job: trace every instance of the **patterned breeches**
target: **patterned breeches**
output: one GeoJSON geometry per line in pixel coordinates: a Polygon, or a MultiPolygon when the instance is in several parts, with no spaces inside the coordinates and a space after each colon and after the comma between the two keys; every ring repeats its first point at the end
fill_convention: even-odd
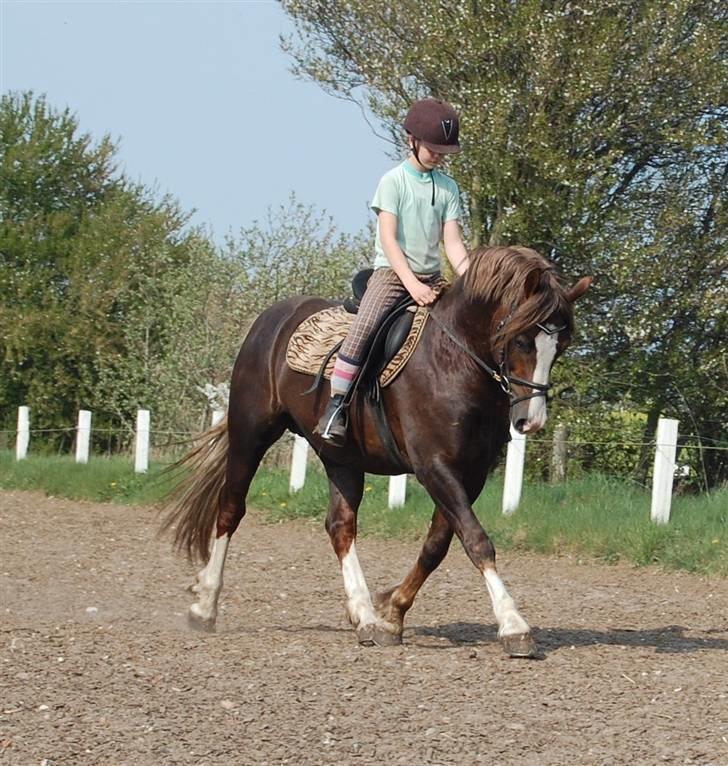
{"type": "MultiPolygon", "coordinates": [[[[406,289],[394,271],[388,267],[375,270],[368,282],[367,287],[348,334],[342,345],[338,355],[342,360],[354,365],[360,365],[370,341],[383,318],[398,301],[408,293],[406,289]]],[[[419,274],[415,275],[419,280],[433,288],[442,281],[442,276],[438,273],[423,275],[419,274]]]]}

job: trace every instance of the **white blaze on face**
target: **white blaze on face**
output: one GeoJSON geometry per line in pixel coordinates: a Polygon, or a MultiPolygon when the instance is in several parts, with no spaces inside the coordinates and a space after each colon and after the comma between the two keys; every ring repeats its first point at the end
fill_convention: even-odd
{"type": "MultiPolygon", "coordinates": [[[[557,353],[558,339],[558,333],[550,334],[541,330],[535,338],[536,356],[536,364],[532,378],[533,382],[541,384],[548,384],[550,371],[557,353]]],[[[546,396],[540,395],[532,398],[529,403],[527,422],[523,432],[537,431],[545,425],[547,415],[546,396]]]]}

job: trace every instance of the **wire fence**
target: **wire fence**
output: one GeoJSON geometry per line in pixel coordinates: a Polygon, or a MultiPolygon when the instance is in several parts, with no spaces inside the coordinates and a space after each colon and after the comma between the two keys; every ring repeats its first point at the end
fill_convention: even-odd
{"type": "MultiPolygon", "coordinates": [[[[669,522],[671,498],[675,491],[674,480],[678,480],[677,492],[681,492],[680,481],[690,490],[711,490],[706,455],[723,457],[728,450],[728,444],[699,434],[684,434],[678,439],[678,420],[660,417],[654,439],[642,440],[627,437],[622,439],[571,437],[566,423],[557,423],[553,432],[526,437],[512,429],[503,470],[503,513],[512,513],[519,505],[524,478],[556,483],[588,473],[601,473],[647,484],[648,453],[652,453],[652,496],[651,519],[657,523],[669,522]],[[529,445],[529,455],[526,461],[526,441],[529,445]]],[[[30,428],[30,408],[19,407],[17,429],[0,429],[0,448],[10,446],[6,443],[15,438],[17,460],[25,459],[31,444],[38,453],[57,451],[60,455],[75,446],[76,462],[85,464],[91,456],[106,453],[118,455],[133,450],[135,473],[148,471],[151,455],[157,463],[172,463],[204,436],[205,432],[176,429],[152,429],[150,411],[138,410],[135,425],[127,424],[120,428],[102,425],[92,430],[92,412],[79,410],[77,426],[30,428]],[[38,449],[38,442],[55,445],[55,450],[38,449]],[[106,450],[98,449],[105,442],[106,450]]],[[[290,488],[293,493],[304,485],[307,464],[315,462],[315,453],[302,437],[287,434],[268,450],[263,466],[290,467],[290,488]]],[[[391,508],[403,504],[406,490],[406,475],[390,478],[389,500],[391,508]]],[[[223,410],[212,411],[211,423],[218,423],[224,416],[223,410]]],[[[601,429],[602,434],[613,435],[606,429],[601,429]]]]}
{"type": "MultiPolygon", "coordinates": [[[[559,442],[573,447],[592,446],[654,448],[656,444],[655,438],[645,441],[637,441],[614,439],[592,439],[568,438],[559,442]]],[[[728,444],[706,436],[688,433],[679,435],[679,445],[681,449],[728,452],[728,444]]],[[[150,435],[158,446],[164,446],[169,438],[179,439],[179,444],[188,444],[205,432],[189,430],[172,430],[150,429],[150,435]]],[[[125,439],[133,439],[135,434],[134,425],[127,428],[93,428],[94,437],[104,436],[108,438],[117,437],[117,441],[121,442],[125,439]]],[[[47,434],[65,434],[75,439],[78,429],[76,425],[56,428],[33,428],[29,430],[30,437],[47,434]]],[[[18,428],[13,429],[0,429],[0,439],[7,445],[17,440],[18,428]]],[[[551,436],[537,436],[538,442],[545,445],[553,445],[558,441],[551,436]]]]}
{"type": "MultiPolygon", "coordinates": [[[[149,429],[150,451],[156,463],[172,463],[186,452],[204,432],[194,430],[149,429]]],[[[133,455],[136,432],[133,424],[128,427],[116,428],[93,428],[91,432],[91,456],[105,457],[133,455]]],[[[42,454],[73,454],[78,432],[78,426],[69,426],[54,428],[31,428],[27,431],[30,443],[30,454],[36,452],[42,454]],[[67,437],[61,440],[43,437],[59,437],[67,437]]],[[[286,467],[290,461],[290,453],[292,448],[294,435],[287,432],[270,448],[263,461],[263,465],[269,467],[286,467]]],[[[0,449],[14,449],[20,432],[16,429],[0,429],[0,449]]]]}
{"type": "MultiPolygon", "coordinates": [[[[648,437],[648,417],[637,412],[589,407],[557,411],[545,431],[529,436],[523,471],[527,480],[552,483],[593,474],[603,474],[647,486],[654,475],[654,457],[658,450],[657,433],[648,437]]],[[[227,394],[212,385],[199,390],[208,398],[208,405],[196,421],[200,429],[153,428],[154,420],[148,410],[139,410],[136,423],[109,413],[96,413],[80,410],[78,424],[61,426],[39,423],[34,428],[28,407],[18,409],[18,428],[0,429],[0,448],[9,448],[17,438],[17,454],[30,448],[31,452],[62,455],[76,451],[76,461],[84,462],[93,456],[134,454],[135,470],[145,470],[150,460],[163,463],[174,462],[191,447],[214,417],[220,417],[226,406],[227,394]],[[141,452],[137,429],[143,431],[141,452]],[[145,424],[140,425],[138,418],[144,412],[145,424]],[[18,438],[19,428],[26,429],[22,438],[18,438]]],[[[690,418],[685,424],[692,432],[678,434],[675,446],[675,466],[676,492],[707,491],[728,481],[728,443],[714,437],[725,433],[712,422],[705,424],[711,435],[696,432],[694,419],[690,418]]],[[[263,461],[265,467],[284,467],[290,464],[294,444],[293,435],[289,434],[269,449],[263,461]]],[[[314,451],[306,460],[318,468],[314,451]]],[[[505,469],[502,462],[495,470],[505,469]]]]}

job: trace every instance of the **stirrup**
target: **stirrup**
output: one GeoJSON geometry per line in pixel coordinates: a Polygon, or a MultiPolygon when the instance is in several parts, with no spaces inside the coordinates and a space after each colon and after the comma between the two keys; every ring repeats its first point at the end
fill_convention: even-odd
{"type": "Polygon", "coordinates": [[[348,419],[343,395],[339,394],[330,398],[325,411],[318,423],[315,429],[315,433],[319,433],[322,439],[327,443],[333,446],[342,446],[345,440],[348,419]]]}

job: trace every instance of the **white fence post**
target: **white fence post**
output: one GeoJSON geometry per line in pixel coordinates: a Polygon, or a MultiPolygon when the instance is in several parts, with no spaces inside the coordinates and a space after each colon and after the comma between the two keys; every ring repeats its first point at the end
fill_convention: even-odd
{"type": "Polygon", "coordinates": [[[511,440],[508,445],[507,450],[502,506],[502,512],[507,515],[513,513],[518,507],[521,496],[524,469],[526,442],[526,436],[518,432],[511,426],[510,430],[511,440]]]}
{"type": "Polygon", "coordinates": [[[656,441],[651,509],[651,518],[653,522],[660,524],[668,523],[670,516],[671,499],[674,473],[678,430],[678,421],[673,419],[660,418],[658,422],[656,441]]]}
{"type": "Polygon", "coordinates": [[[88,463],[92,412],[87,410],[79,410],[76,443],[75,459],[77,463],[88,463]]]}
{"type": "Polygon", "coordinates": [[[394,508],[404,506],[406,498],[407,474],[403,474],[401,475],[391,476],[389,481],[388,496],[388,508],[394,508]]]}
{"type": "Polygon", "coordinates": [[[16,460],[21,460],[26,458],[27,454],[30,436],[30,430],[29,407],[25,406],[19,406],[18,411],[17,433],[16,446],[16,460]]]}
{"type": "Polygon", "coordinates": [[[150,412],[147,410],[137,410],[135,454],[135,467],[134,469],[136,473],[143,473],[148,470],[149,458],[150,412]]]}
{"type": "Polygon", "coordinates": [[[214,426],[218,424],[219,422],[223,420],[226,415],[226,411],[219,409],[213,409],[211,417],[211,425],[214,426]]]}
{"type": "Polygon", "coordinates": [[[295,435],[292,453],[289,487],[290,493],[294,493],[302,489],[305,483],[307,464],[308,449],[309,445],[306,439],[299,435],[295,435]]]}

